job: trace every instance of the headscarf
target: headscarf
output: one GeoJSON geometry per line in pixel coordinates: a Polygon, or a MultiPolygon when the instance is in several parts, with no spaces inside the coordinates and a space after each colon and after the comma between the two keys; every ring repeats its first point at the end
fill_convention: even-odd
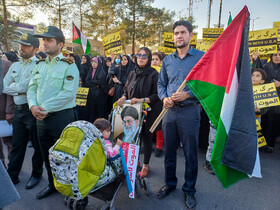
{"type": "Polygon", "coordinates": [[[81,60],[79,56],[74,54],[73,56],[75,61],[75,63],[79,71],[80,77],[83,78],[84,74],[84,70],[82,64],[81,65],[81,60]]]}
{"type": "Polygon", "coordinates": [[[88,73],[86,77],[85,86],[91,88],[93,88],[97,86],[98,84],[101,87],[105,95],[106,93],[107,95],[108,89],[106,81],[106,76],[100,61],[96,57],[92,59],[98,63],[97,70],[96,68],[94,76],[92,79],[92,74],[93,70],[92,66],[88,73]]]}
{"type": "Polygon", "coordinates": [[[140,67],[137,62],[137,58],[136,56],[136,61],[134,70],[136,74],[136,79],[133,85],[132,84],[131,92],[131,96],[136,97],[134,98],[138,98],[142,97],[139,95],[138,97],[138,93],[140,93],[143,88],[144,84],[145,76],[149,74],[153,71],[155,71],[156,70],[151,67],[152,55],[151,51],[147,48],[145,47],[141,47],[143,48],[140,48],[138,52],[139,52],[142,50],[144,50],[148,56],[148,62],[144,67],[140,67]]]}
{"type": "MultiPolygon", "coordinates": [[[[101,62],[100,61],[97,57],[95,57],[91,59],[91,63],[94,62],[98,64],[96,65],[100,65],[101,62]]],[[[96,69],[95,70],[92,66],[92,80],[94,76],[95,75],[96,69]]],[[[98,66],[97,67],[98,69],[98,66]]]]}

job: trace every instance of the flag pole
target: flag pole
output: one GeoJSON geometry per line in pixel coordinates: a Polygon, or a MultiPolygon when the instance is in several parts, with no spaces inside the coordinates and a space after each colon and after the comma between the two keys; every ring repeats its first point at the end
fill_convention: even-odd
{"type": "MultiPolygon", "coordinates": [[[[166,109],[168,108],[163,108],[163,109],[157,118],[154,122],[149,131],[152,133],[154,132],[156,128],[159,124],[169,109],[170,108],[166,109]]],[[[186,85],[186,81],[184,80],[183,82],[177,90],[176,93],[180,92],[184,89],[186,85]]]]}

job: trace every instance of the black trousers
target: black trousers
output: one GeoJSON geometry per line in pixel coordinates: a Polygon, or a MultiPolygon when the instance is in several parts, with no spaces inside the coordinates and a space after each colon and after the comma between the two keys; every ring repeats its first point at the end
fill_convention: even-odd
{"type": "Polygon", "coordinates": [[[43,161],[40,149],[37,135],[36,124],[36,120],[29,109],[28,104],[25,104],[20,106],[16,106],[13,121],[12,120],[13,128],[13,132],[12,149],[10,154],[10,158],[8,166],[8,172],[12,180],[16,180],[21,170],[24,159],[25,154],[28,141],[30,136],[34,150],[34,153],[32,157],[32,176],[39,178],[42,174],[43,170],[43,161]]]}
{"type": "Polygon", "coordinates": [[[52,175],[48,155],[49,157],[49,153],[48,151],[54,144],[59,138],[63,130],[67,125],[75,120],[75,118],[74,109],[67,109],[65,110],[64,110],[52,113],[49,113],[47,117],[42,121],[37,120],[37,126],[39,141],[45,165],[48,175],[49,186],[54,188],[53,183],[53,179],[52,175]]]}
{"type": "Polygon", "coordinates": [[[177,156],[178,142],[182,143],[185,160],[185,173],[184,177],[185,181],[182,189],[185,194],[195,194],[196,191],[195,186],[197,178],[198,168],[198,160],[197,153],[198,141],[198,137],[200,122],[200,108],[198,104],[197,105],[184,108],[171,108],[163,118],[162,127],[164,139],[165,153],[165,158],[164,162],[165,166],[165,182],[167,186],[172,187],[176,187],[177,183],[176,169],[177,163],[177,156]]]}

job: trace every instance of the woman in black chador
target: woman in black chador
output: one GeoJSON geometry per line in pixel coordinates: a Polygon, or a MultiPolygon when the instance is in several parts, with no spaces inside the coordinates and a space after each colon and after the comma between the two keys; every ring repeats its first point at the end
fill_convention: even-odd
{"type": "Polygon", "coordinates": [[[119,99],[123,94],[123,89],[127,79],[127,77],[130,71],[133,70],[133,65],[130,63],[132,62],[128,55],[123,55],[121,59],[121,65],[113,70],[112,79],[112,81],[115,87],[115,89],[113,97],[113,103],[119,99]]]}
{"type": "Polygon", "coordinates": [[[106,76],[101,63],[98,58],[94,57],[91,61],[92,67],[89,71],[87,75],[85,83],[86,84],[85,86],[89,88],[89,91],[87,101],[87,107],[88,117],[87,121],[91,122],[92,123],[98,118],[105,118],[105,108],[108,90],[106,82],[106,76]]]}
{"type": "Polygon", "coordinates": [[[81,77],[82,81],[82,86],[85,86],[85,80],[90,69],[92,68],[91,63],[91,57],[88,55],[83,55],[82,58],[82,65],[84,73],[82,79],[81,77]]]}

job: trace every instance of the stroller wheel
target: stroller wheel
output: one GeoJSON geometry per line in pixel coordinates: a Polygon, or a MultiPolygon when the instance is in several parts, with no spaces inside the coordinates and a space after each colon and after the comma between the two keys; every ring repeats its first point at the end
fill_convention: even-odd
{"type": "Polygon", "coordinates": [[[136,179],[135,182],[135,189],[136,197],[139,198],[141,197],[141,184],[139,179],[136,179]]]}
{"type": "Polygon", "coordinates": [[[67,203],[67,207],[70,209],[72,209],[73,199],[72,199],[69,197],[68,196],[67,203]]]}
{"type": "Polygon", "coordinates": [[[67,197],[64,197],[64,205],[67,205],[67,200],[68,202],[69,197],[65,196],[67,197]]]}
{"type": "Polygon", "coordinates": [[[74,200],[73,205],[73,210],[84,210],[88,203],[88,197],[83,198],[85,199],[78,200],[74,200]]]}
{"type": "Polygon", "coordinates": [[[147,178],[143,178],[143,182],[145,193],[148,197],[151,193],[150,186],[149,182],[147,178]]]}
{"type": "Polygon", "coordinates": [[[104,205],[101,209],[102,210],[110,210],[110,204],[108,203],[104,205]]]}

